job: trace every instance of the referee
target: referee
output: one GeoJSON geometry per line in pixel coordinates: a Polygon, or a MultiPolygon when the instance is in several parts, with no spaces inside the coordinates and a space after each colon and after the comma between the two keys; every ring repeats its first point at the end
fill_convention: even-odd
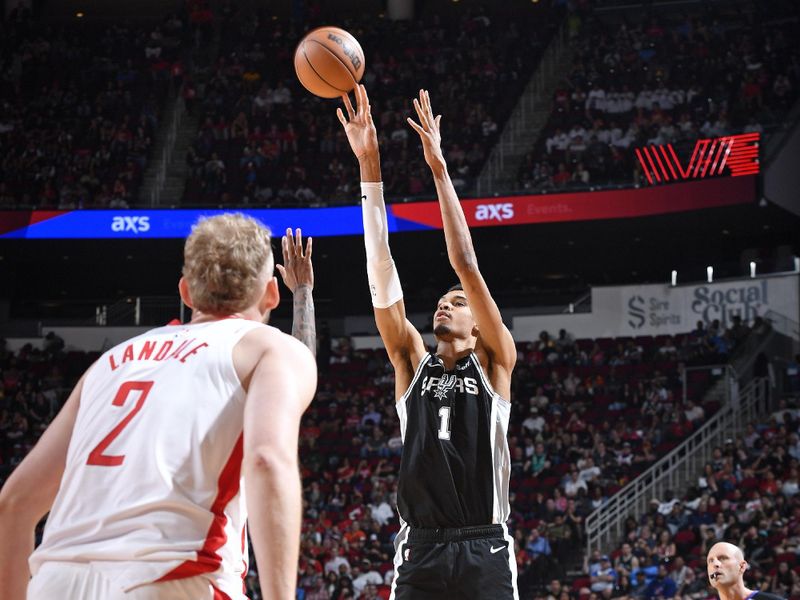
{"type": "Polygon", "coordinates": [[[707,556],[707,571],[710,584],[718,592],[720,600],[784,600],[781,596],[761,591],[748,589],[745,585],[743,579],[744,573],[749,567],[740,548],[732,543],[720,542],[712,546],[707,556]]]}

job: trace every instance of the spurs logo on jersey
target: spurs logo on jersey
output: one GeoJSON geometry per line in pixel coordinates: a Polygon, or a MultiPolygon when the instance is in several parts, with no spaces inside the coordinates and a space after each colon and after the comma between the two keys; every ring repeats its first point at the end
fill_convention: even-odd
{"type": "Polygon", "coordinates": [[[444,400],[450,390],[455,389],[460,393],[466,393],[475,396],[479,394],[478,382],[475,378],[469,377],[463,377],[453,374],[445,374],[441,377],[431,376],[426,376],[422,383],[421,393],[424,397],[434,387],[434,397],[439,400],[444,400]]]}
{"type": "Polygon", "coordinates": [[[398,490],[398,508],[402,519],[412,527],[430,528],[458,527],[504,523],[508,516],[508,479],[510,471],[510,459],[506,437],[511,404],[493,391],[475,354],[471,354],[457,361],[454,369],[447,371],[438,356],[428,355],[422,360],[408,389],[397,405],[404,441],[398,490]]]}

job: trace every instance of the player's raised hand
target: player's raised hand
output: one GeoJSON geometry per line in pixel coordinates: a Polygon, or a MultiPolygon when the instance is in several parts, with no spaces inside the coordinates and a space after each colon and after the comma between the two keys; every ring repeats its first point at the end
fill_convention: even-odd
{"type": "Polygon", "coordinates": [[[441,148],[441,136],[440,129],[441,115],[434,117],[431,105],[428,90],[420,90],[418,99],[413,99],[413,104],[419,119],[419,124],[409,117],[407,120],[410,126],[419,134],[423,147],[424,157],[428,165],[434,170],[445,168],[445,161],[441,148]]]}
{"type": "Polygon", "coordinates": [[[287,228],[286,233],[281,239],[283,258],[283,265],[278,264],[276,266],[286,286],[293,294],[298,286],[306,285],[313,288],[314,280],[313,266],[311,261],[312,251],[312,238],[308,236],[304,250],[302,242],[302,232],[300,228],[295,229],[297,234],[293,235],[291,228],[287,228]]]}
{"type": "Polygon", "coordinates": [[[352,150],[359,160],[377,155],[379,151],[376,129],[372,119],[369,101],[365,87],[361,85],[357,85],[354,90],[356,99],[356,110],[354,110],[347,93],[341,96],[348,114],[346,118],[341,108],[337,108],[337,116],[343,127],[352,150]]]}

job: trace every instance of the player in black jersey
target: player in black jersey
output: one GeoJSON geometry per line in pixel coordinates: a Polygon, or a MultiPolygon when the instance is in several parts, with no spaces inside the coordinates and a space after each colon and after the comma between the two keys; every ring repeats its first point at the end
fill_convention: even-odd
{"type": "Polygon", "coordinates": [[[751,590],[746,587],[743,580],[744,573],[749,566],[744,557],[742,550],[736,545],[725,542],[719,542],[710,549],[707,556],[707,569],[710,585],[716,589],[721,600],[784,600],[781,596],[756,590],[751,590]]]}
{"type": "Polygon", "coordinates": [[[357,109],[353,108],[347,95],[343,97],[347,114],[336,111],[360,166],[368,276],[377,326],[395,370],[397,407],[404,441],[398,487],[398,507],[402,527],[396,538],[395,575],[391,595],[398,600],[458,599],[517,600],[514,544],[505,525],[509,513],[508,492],[510,461],[506,437],[510,410],[510,381],[516,358],[515,344],[479,270],[469,230],[441,150],[440,116],[434,117],[427,90],[413,101],[419,121],[408,120],[411,127],[419,134],[427,164],[431,169],[440,205],[449,260],[460,282],[438,299],[434,318],[435,352],[428,354],[421,335],[406,318],[402,290],[389,248],[386,211],[383,199],[378,141],[365,88],[356,86],[357,109]]]}

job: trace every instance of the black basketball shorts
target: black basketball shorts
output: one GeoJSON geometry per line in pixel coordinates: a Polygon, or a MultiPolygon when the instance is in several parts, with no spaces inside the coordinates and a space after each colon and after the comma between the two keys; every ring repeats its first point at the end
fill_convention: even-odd
{"type": "Polygon", "coordinates": [[[395,540],[395,577],[392,587],[391,600],[518,600],[516,563],[513,541],[504,525],[490,525],[455,529],[422,529],[403,527],[395,540]]]}

